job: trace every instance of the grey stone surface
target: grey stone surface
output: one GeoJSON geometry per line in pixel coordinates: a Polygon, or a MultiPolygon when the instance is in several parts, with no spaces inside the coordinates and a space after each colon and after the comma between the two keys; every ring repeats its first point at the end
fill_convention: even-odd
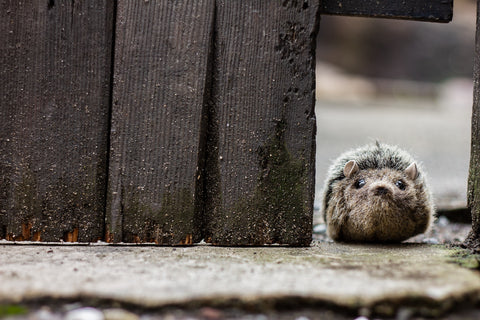
{"type": "Polygon", "coordinates": [[[103,301],[115,301],[145,307],[159,307],[171,305],[192,306],[206,305],[215,306],[252,306],[259,307],[290,303],[324,306],[335,306],[368,313],[391,315],[406,307],[413,312],[428,315],[435,315],[454,308],[460,301],[476,302],[480,296],[480,277],[476,272],[451,262],[460,258],[465,252],[440,246],[416,244],[406,244],[390,246],[376,245],[349,245],[333,243],[315,243],[309,248],[261,247],[243,248],[215,247],[203,245],[191,247],[120,246],[100,245],[78,246],[20,245],[0,244],[0,304],[21,303],[42,298],[103,301]]]}

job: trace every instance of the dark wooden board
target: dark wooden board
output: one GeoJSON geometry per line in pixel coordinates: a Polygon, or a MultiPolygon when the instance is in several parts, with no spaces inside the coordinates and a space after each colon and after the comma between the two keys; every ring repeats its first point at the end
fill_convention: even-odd
{"type": "Polygon", "coordinates": [[[107,155],[109,95],[111,50],[112,2],[95,0],[75,1],[3,1],[0,7],[0,116],[2,123],[0,127],[0,237],[12,240],[60,241],[95,241],[103,237],[107,155]]]}
{"type": "Polygon", "coordinates": [[[211,98],[208,111],[207,154],[204,187],[205,210],[204,215],[206,241],[220,245],[259,245],[276,243],[290,245],[308,245],[311,241],[314,186],[315,125],[314,106],[314,53],[318,11],[318,1],[305,1],[249,0],[241,1],[219,0],[217,4],[213,59],[211,98]]]}
{"type": "Polygon", "coordinates": [[[402,19],[435,22],[451,22],[453,14],[453,0],[404,0],[400,1],[396,0],[321,0],[321,14],[358,16],[383,18],[402,19]]]}
{"type": "Polygon", "coordinates": [[[206,94],[207,64],[211,44],[214,8],[214,0],[190,1],[134,1],[124,0],[118,2],[117,12],[111,142],[111,151],[107,211],[107,241],[118,242],[154,242],[167,245],[190,244],[199,240],[198,226],[195,222],[195,212],[201,204],[195,196],[201,165],[205,131],[202,114],[206,94]]]}
{"type": "Polygon", "coordinates": [[[472,229],[465,243],[470,247],[480,251],[480,0],[477,0],[477,16],[475,53],[474,66],[474,96],[472,116],[471,139],[471,151],[470,166],[468,184],[468,205],[471,210],[472,218],[472,229]]]}

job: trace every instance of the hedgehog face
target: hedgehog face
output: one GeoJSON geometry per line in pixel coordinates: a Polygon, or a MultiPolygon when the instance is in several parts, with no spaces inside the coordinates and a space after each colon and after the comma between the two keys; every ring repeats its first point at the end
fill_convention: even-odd
{"type": "Polygon", "coordinates": [[[400,242],[425,231],[428,227],[430,222],[431,208],[429,207],[428,194],[424,191],[423,180],[418,178],[417,166],[413,163],[405,170],[401,171],[389,168],[360,170],[354,161],[350,161],[345,166],[344,172],[345,178],[337,182],[333,187],[333,193],[340,196],[330,199],[327,214],[327,223],[329,227],[328,233],[334,240],[356,242],[400,242]]]}
{"type": "Polygon", "coordinates": [[[362,171],[350,178],[347,178],[346,185],[344,192],[345,196],[349,203],[351,208],[359,204],[359,201],[368,203],[372,210],[376,208],[381,208],[393,210],[397,207],[400,210],[406,210],[408,206],[412,201],[415,196],[414,187],[414,183],[399,171],[389,169],[375,170],[370,169],[362,171]]]}

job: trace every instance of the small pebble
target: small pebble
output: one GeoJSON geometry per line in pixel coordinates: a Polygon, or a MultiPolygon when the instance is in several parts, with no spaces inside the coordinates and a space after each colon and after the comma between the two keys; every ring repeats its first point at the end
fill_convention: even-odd
{"type": "Polygon", "coordinates": [[[413,314],[414,314],[413,310],[408,308],[401,308],[397,313],[396,320],[407,320],[411,319],[413,314]]]}
{"type": "Polygon", "coordinates": [[[114,308],[116,309],[107,309],[103,311],[104,317],[105,320],[139,320],[140,318],[135,314],[122,309],[114,308]]]}
{"type": "Polygon", "coordinates": [[[207,307],[205,307],[200,310],[200,315],[204,318],[211,320],[221,319],[224,318],[223,312],[220,310],[213,308],[207,307]]]}
{"type": "Polygon", "coordinates": [[[324,224],[317,224],[319,225],[315,225],[313,229],[313,232],[318,234],[322,234],[326,233],[326,225],[324,224]]]}
{"type": "Polygon", "coordinates": [[[105,320],[104,314],[99,310],[94,308],[89,307],[85,307],[85,308],[76,309],[69,312],[65,315],[65,320],[105,320]]]}
{"type": "Polygon", "coordinates": [[[61,318],[62,317],[58,314],[55,314],[48,308],[45,307],[40,309],[33,314],[33,319],[38,320],[60,320],[61,318]]]}
{"type": "Polygon", "coordinates": [[[449,219],[443,216],[441,216],[436,220],[436,224],[440,226],[441,227],[445,227],[449,225],[450,221],[448,220],[449,219]]]}
{"type": "Polygon", "coordinates": [[[438,239],[432,238],[427,238],[425,239],[421,242],[428,244],[439,244],[439,243],[438,239]]]}

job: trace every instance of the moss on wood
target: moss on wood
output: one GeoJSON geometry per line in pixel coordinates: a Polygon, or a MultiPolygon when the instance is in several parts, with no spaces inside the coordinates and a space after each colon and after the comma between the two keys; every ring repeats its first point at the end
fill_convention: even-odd
{"type": "MultiPolygon", "coordinates": [[[[239,245],[285,244],[296,245],[308,245],[311,241],[311,220],[308,196],[308,175],[305,159],[292,155],[286,146],[285,139],[286,124],[285,120],[278,120],[275,126],[275,132],[257,152],[259,158],[261,171],[257,181],[257,185],[252,196],[240,200],[231,208],[223,208],[222,218],[224,224],[222,230],[216,230],[223,240],[218,244],[239,245]]],[[[212,243],[216,243],[216,235],[214,234],[212,243]]]]}
{"type": "MultiPolygon", "coordinates": [[[[193,217],[194,211],[194,195],[186,188],[174,192],[166,191],[162,194],[159,207],[155,207],[150,203],[142,201],[142,195],[138,188],[130,188],[129,191],[125,191],[123,195],[122,208],[123,226],[121,240],[124,242],[134,242],[138,243],[153,242],[160,244],[172,244],[183,245],[192,244],[193,217]]],[[[115,231],[110,229],[110,238],[115,231]]]]}

